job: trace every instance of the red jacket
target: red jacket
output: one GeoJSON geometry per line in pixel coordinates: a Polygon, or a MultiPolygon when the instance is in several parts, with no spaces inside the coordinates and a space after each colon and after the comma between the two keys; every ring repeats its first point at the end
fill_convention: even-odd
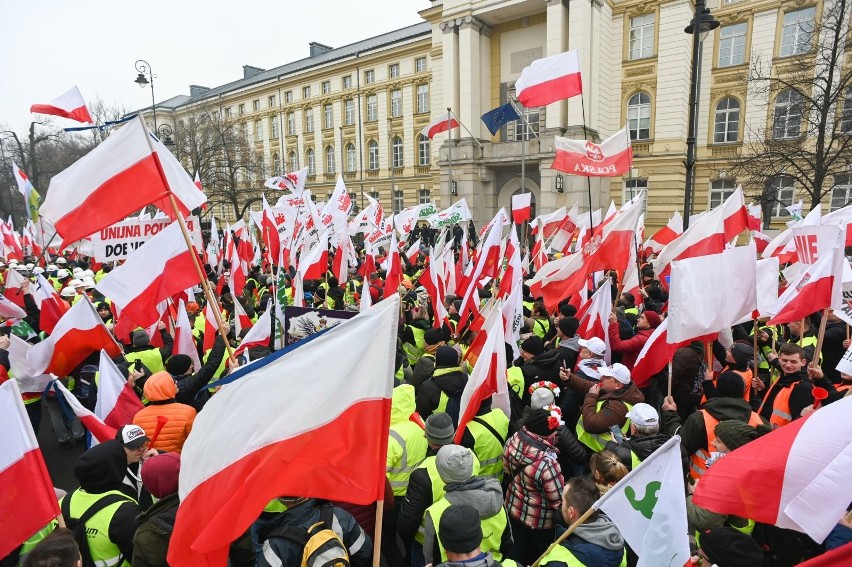
{"type": "MultiPolygon", "coordinates": [[[[647,341],[653,333],[654,329],[647,329],[638,331],[636,335],[624,341],[620,338],[618,322],[612,322],[609,326],[608,333],[611,351],[615,353],[621,354],[621,363],[632,370],[638,356],[647,341]]],[[[636,385],[640,388],[648,386],[647,380],[640,382],[636,381],[636,385]]]]}

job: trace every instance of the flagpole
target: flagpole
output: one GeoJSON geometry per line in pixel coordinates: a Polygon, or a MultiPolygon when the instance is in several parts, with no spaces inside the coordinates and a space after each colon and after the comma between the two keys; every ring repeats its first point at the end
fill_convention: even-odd
{"type": "MultiPolygon", "coordinates": [[[[592,193],[590,176],[586,175],[587,183],[587,188],[589,203],[590,236],[593,236],[592,231],[593,233],[594,224],[592,210],[593,209],[592,202],[592,193]]],[[[584,98],[581,93],[581,104],[583,127],[583,131],[584,139],[588,139],[586,122],[584,98]]]]}
{"type": "Polygon", "coordinates": [[[373,552],[372,567],[380,567],[383,522],[384,506],[384,500],[376,500],[376,511],[374,532],[373,545],[373,552]]]}
{"type": "MultiPolygon", "coordinates": [[[[823,344],[829,310],[829,308],[825,308],[822,313],[818,334],[818,341],[815,349],[814,360],[811,361],[810,366],[815,367],[819,366],[819,358],[823,344]]],[[[802,335],[803,331],[799,334],[802,335]]]]}
{"type": "Polygon", "coordinates": [[[453,195],[453,186],[452,163],[452,144],[453,140],[451,122],[452,112],[450,107],[448,107],[447,121],[448,133],[448,179],[449,177],[448,187],[451,199],[458,194],[453,195]]]}
{"type": "MultiPolygon", "coordinates": [[[[528,109],[524,108],[522,115],[524,125],[524,129],[522,131],[521,142],[522,146],[521,165],[521,194],[526,194],[525,161],[526,147],[530,129],[527,125],[526,113],[528,109]]],[[[528,222],[525,222],[523,233],[523,241],[526,245],[528,237],[527,233],[528,229],[528,222]]]]}
{"type": "Polygon", "coordinates": [[[453,113],[455,112],[450,111],[451,115],[455,117],[460,126],[470,135],[473,140],[477,143],[481,150],[484,150],[484,147],[477,137],[473,135],[471,131],[465,126],[458,116],[453,113]]]}

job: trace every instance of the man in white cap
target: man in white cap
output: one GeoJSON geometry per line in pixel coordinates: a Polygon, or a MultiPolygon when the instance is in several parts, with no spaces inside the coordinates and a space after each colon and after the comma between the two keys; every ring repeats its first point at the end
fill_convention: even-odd
{"type": "Polygon", "coordinates": [[[616,426],[624,435],[629,430],[630,422],[627,415],[634,405],[644,401],[644,396],[631,379],[629,368],[617,363],[610,367],[602,366],[598,369],[602,377],[598,383],[594,383],[562,369],[560,378],[567,387],[580,393],[584,398],[581,410],[581,416],[575,429],[579,440],[593,451],[598,452],[602,450],[607,442],[612,439],[609,427],[616,426]]]}
{"type": "MultiPolygon", "coordinates": [[[[666,433],[661,433],[661,419],[656,409],[647,403],[642,402],[634,405],[627,414],[629,424],[629,435],[621,440],[615,439],[606,443],[605,449],[611,451],[616,454],[630,471],[668,440],[671,436],[666,433]]],[[[687,454],[683,451],[684,459],[687,454]]]]}
{"type": "Polygon", "coordinates": [[[576,342],[580,348],[576,370],[569,368],[565,369],[568,374],[560,373],[560,387],[562,391],[558,401],[567,427],[574,429],[579,419],[582,402],[582,397],[578,390],[567,387],[567,379],[562,376],[572,375],[589,382],[589,386],[599,381],[601,377],[599,368],[605,365],[604,357],[606,353],[606,344],[599,337],[592,337],[588,339],[580,339],[576,342]]]}

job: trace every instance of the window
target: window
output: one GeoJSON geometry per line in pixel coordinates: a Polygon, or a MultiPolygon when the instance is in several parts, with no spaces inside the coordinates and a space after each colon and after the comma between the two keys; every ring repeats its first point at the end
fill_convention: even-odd
{"type": "Polygon", "coordinates": [[[729,197],[733,194],[736,188],[736,181],[721,179],[712,181],[711,183],[709,199],[709,209],[712,209],[720,205],[729,197]]]}
{"type": "Polygon", "coordinates": [[[781,56],[790,56],[808,53],[811,49],[811,41],[814,28],[814,23],[815,7],[810,7],[804,9],[785,13],[783,20],[780,51],[781,56]]]}
{"type": "Polygon", "coordinates": [[[714,143],[724,143],[737,142],[738,138],[739,121],[740,113],[740,105],[736,98],[730,97],[725,97],[717,104],[715,114],[714,139],[714,143]]]}
{"type": "Polygon", "coordinates": [[[243,140],[247,141],[249,140],[248,131],[248,123],[243,121],[240,125],[240,133],[242,137],[243,140]]]}
{"type": "Polygon", "coordinates": [[[427,204],[431,202],[431,195],[429,189],[420,189],[418,193],[418,204],[427,204]]]}
{"type": "Polygon", "coordinates": [[[284,96],[284,102],[287,103],[292,103],[293,101],[293,95],[292,91],[287,90],[289,91],[285,91],[284,96]]]}
{"type": "Polygon", "coordinates": [[[370,191],[369,193],[370,197],[376,200],[380,199],[379,198],[379,192],[377,191],[370,191]]]}
{"type": "Polygon", "coordinates": [[[330,104],[326,104],[324,107],[324,128],[328,129],[333,127],[333,106],[330,104]]]}
{"type": "Polygon", "coordinates": [[[428,137],[421,134],[418,141],[418,166],[426,166],[430,165],[430,140],[428,137]]]}
{"type": "Polygon", "coordinates": [[[654,35],[655,13],[630,18],[629,46],[629,60],[636,60],[646,58],[653,56],[654,50],[654,35]]]}
{"type": "Polygon", "coordinates": [[[335,152],[333,146],[327,146],[325,150],[325,173],[329,174],[335,172],[335,152]]]}
{"type": "Polygon", "coordinates": [[[256,155],[256,160],[257,174],[258,178],[264,179],[267,177],[265,164],[264,157],[261,153],[256,155]]]}
{"type": "Polygon", "coordinates": [[[379,156],[378,143],[374,140],[370,140],[368,143],[368,169],[373,170],[379,170],[379,156]]]}
{"type": "Polygon", "coordinates": [[[425,72],[426,70],[426,57],[417,57],[419,58],[415,58],[415,72],[425,72]]]}
{"type": "Polygon", "coordinates": [[[395,189],[393,192],[393,208],[394,214],[398,214],[405,208],[405,204],[404,195],[403,191],[395,189]]]}
{"type": "Polygon", "coordinates": [[[280,162],[280,157],[278,153],[273,153],[272,158],[272,173],[273,175],[277,175],[279,174],[280,162]]]}
{"type": "Polygon", "coordinates": [[[238,107],[238,115],[242,116],[243,115],[245,114],[245,104],[239,104],[238,107]]]}
{"type": "Polygon", "coordinates": [[[231,107],[225,107],[224,110],[224,117],[227,119],[231,118],[232,112],[232,111],[231,107]]]}
{"type": "Polygon", "coordinates": [[[287,134],[291,136],[296,135],[296,129],[295,112],[287,112],[287,134]]]}
{"type": "Polygon", "coordinates": [[[773,178],[770,183],[771,191],[770,195],[773,195],[775,202],[772,209],[772,217],[778,217],[789,216],[789,212],[785,208],[792,205],[794,196],[794,182],[793,178],[784,175],[780,175],[773,178]]]}
{"type": "Polygon", "coordinates": [[[834,176],[834,185],[832,189],[831,196],[830,210],[833,211],[840,209],[852,202],[852,175],[846,174],[834,176]]]}
{"type": "Polygon", "coordinates": [[[252,107],[254,112],[255,112],[259,111],[260,107],[260,101],[258,100],[254,100],[252,103],[252,107]]]}
{"type": "Polygon", "coordinates": [[[398,78],[400,75],[400,69],[399,64],[390,64],[388,70],[389,78],[394,79],[394,78],[398,78]]]}
{"type": "Polygon", "coordinates": [[[647,93],[639,92],[630,97],[627,108],[628,128],[630,132],[631,140],[650,140],[650,127],[651,105],[650,97],[647,93]]]}
{"type": "Polygon", "coordinates": [[[404,166],[403,151],[403,143],[401,137],[395,136],[392,140],[391,146],[392,166],[394,168],[401,168],[404,166]]]}
{"type": "Polygon", "coordinates": [[[331,91],[330,81],[323,81],[321,84],[321,88],[322,94],[329,94],[331,91]]]}
{"type": "Polygon", "coordinates": [[[268,107],[273,109],[276,105],[276,99],[275,95],[272,95],[268,96],[268,107]]]}
{"type": "Polygon", "coordinates": [[[416,96],[416,113],[425,113],[430,112],[429,103],[429,84],[421,84],[417,85],[416,96]]]}
{"type": "Polygon", "coordinates": [[[402,90],[392,90],[391,93],[391,117],[402,117],[402,90]]]}
{"type": "Polygon", "coordinates": [[[348,99],[344,101],[344,121],[345,125],[350,125],[354,124],[354,103],[353,99],[348,99]]]}
{"type": "Polygon", "coordinates": [[[279,118],[277,113],[270,118],[270,130],[272,139],[279,139],[279,118]]]}
{"type": "Polygon", "coordinates": [[[307,86],[302,88],[302,98],[305,99],[310,98],[311,94],[311,90],[310,86],[307,86]]]}
{"type": "Polygon", "coordinates": [[[306,158],[308,170],[308,175],[316,175],[316,163],[314,150],[309,148],[306,152],[306,158]]]}
{"type": "Polygon", "coordinates": [[[840,132],[843,134],[848,134],[852,133],[852,87],[850,87],[845,94],[841,116],[840,125],[840,132]]]}
{"type": "Polygon", "coordinates": [[[367,104],[366,121],[373,121],[377,120],[377,95],[373,94],[367,96],[367,104]]]}
{"type": "Polygon", "coordinates": [[[288,158],[289,166],[289,170],[292,172],[298,171],[299,167],[297,154],[295,151],[291,151],[288,158]]]}
{"type": "Polygon", "coordinates": [[[305,125],[304,123],[306,133],[310,133],[313,132],[313,108],[308,108],[304,110],[305,125]]]}
{"type": "Polygon", "coordinates": [[[351,89],[352,87],[352,79],[351,75],[347,75],[342,78],[342,88],[345,89],[351,89]]]}
{"type": "Polygon", "coordinates": [[[778,139],[786,139],[795,138],[800,135],[802,118],[802,95],[792,88],[789,88],[782,91],[776,98],[774,108],[773,131],[773,138],[778,139]]]}
{"type": "Polygon", "coordinates": [[[371,84],[375,82],[375,74],[374,70],[366,70],[364,73],[365,84],[371,84]]]}
{"type": "Polygon", "coordinates": [[[741,23],[739,24],[724,26],[720,29],[719,35],[720,41],[718,67],[726,67],[744,64],[745,56],[746,36],[747,30],[747,23],[741,23]]]}
{"type": "Polygon", "coordinates": [[[354,144],[350,143],[346,145],[346,172],[354,172],[356,169],[356,152],[354,144]]]}
{"type": "Polygon", "coordinates": [[[647,190],[648,184],[647,178],[629,178],[625,181],[624,188],[623,203],[626,203],[638,195],[642,190],[647,190]]]}

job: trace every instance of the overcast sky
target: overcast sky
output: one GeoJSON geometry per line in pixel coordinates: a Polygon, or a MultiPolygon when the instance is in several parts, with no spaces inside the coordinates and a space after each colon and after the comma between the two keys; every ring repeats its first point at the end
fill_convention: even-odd
{"type": "MultiPolygon", "coordinates": [[[[308,56],[308,43],[314,41],[337,47],[423,21],[416,12],[432,5],[429,0],[370,0],[362,3],[345,0],[149,0],[144,2],[107,0],[0,0],[0,124],[22,132],[31,122],[30,104],[49,102],[76,84],[87,102],[100,97],[108,104],[114,103],[133,110],[150,104],[150,89],[141,90],[135,83],[135,60],[146,59],[155,72],[155,93],[158,102],[178,94],[189,94],[190,83],[213,87],[242,77],[243,64],[269,68],[308,56]]],[[[57,126],[72,126],[76,123],[56,117],[57,126]]]]}

